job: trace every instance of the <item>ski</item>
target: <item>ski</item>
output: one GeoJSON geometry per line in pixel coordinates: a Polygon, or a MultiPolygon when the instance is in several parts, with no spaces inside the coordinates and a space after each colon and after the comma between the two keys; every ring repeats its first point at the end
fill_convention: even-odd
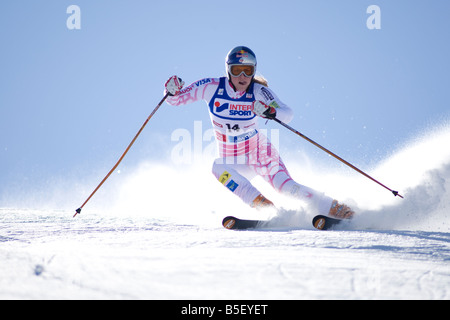
{"type": "Polygon", "coordinates": [[[228,216],[223,219],[222,224],[226,229],[233,230],[240,230],[253,229],[259,227],[260,227],[266,223],[268,221],[262,220],[252,220],[240,219],[232,216],[228,216]]]}
{"type": "Polygon", "coordinates": [[[344,220],[349,220],[347,219],[340,219],[334,218],[327,216],[322,215],[318,215],[313,218],[312,223],[315,228],[321,230],[327,230],[334,226],[339,224],[340,223],[344,220]]]}
{"type": "MultiPolygon", "coordinates": [[[[228,216],[223,219],[222,224],[224,228],[231,230],[242,230],[262,228],[267,227],[269,220],[254,220],[240,219],[233,216],[228,216]]],[[[327,230],[337,225],[343,221],[349,219],[340,219],[334,218],[327,216],[322,215],[318,215],[313,218],[312,223],[315,228],[319,230],[327,230]]]]}

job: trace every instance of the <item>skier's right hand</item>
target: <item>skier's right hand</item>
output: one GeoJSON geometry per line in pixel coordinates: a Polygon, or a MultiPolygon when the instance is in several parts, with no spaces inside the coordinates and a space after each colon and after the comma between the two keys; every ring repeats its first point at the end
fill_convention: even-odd
{"type": "Polygon", "coordinates": [[[182,79],[175,75],[171,77],[170,77],[165,84],[165,89],[167,93],[169,93],[170,96],[178,95],[184,85],[184,81],[182,81],[182,79]]]}

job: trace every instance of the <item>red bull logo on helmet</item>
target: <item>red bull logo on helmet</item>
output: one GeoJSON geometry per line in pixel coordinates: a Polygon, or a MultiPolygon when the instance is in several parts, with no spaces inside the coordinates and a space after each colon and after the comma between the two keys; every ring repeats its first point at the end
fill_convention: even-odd
{"type": "Polygon", "coordinates": [[[248,52],[244,50],[241,50],[237,52],[236,55],[237,58],[247,58],[248,56],[248,52]]]}

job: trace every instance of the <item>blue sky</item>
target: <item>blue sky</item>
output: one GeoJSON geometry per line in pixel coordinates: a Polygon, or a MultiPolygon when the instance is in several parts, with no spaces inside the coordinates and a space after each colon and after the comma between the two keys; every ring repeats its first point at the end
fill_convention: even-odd
{"type": "MultiPolygon", "coordinates": [[[[241,44],[252,48],[258,59],[258,71],[269,80],[269,85],[283,101],[296,111],[291,126],[364,169],[378,162],[421,131],[447,119],[449,115],[448,94],[450,66],[449,60],[450,2],[444,0],[390,1],[370,0],[320,1],[244,1],[238,4],[220,1],[141,1],[129,0],[105,1],[93,0],[13,1],[0,2],[0,195],[10,191],[25,192],[48,185],[54,178],[72,180],[95,176],[100,181],[122,153],[162,96],[163,86],[169,76],[177,74],[189,84],[204,77],[224,76],[224,57],[231,48],[241,44]],[[381,11],[381,29],[371,31],[365,24],[370,15],[366,11],[370,5],[378,5],[381,11]],[[80,8],[81,30],[68,30],[66,20],[71,16],[65,11],[73,3],[80,8]]],[[[203,131],[210,128],[206,104],[200,102],[179,109],[164,105],[151,120],[123,162],[122,169],[130,168],[144,160],[170,160],[170,153],[176,143],[170,139],[176,129],[194,130],[194,121],[201,121],[203,131]]],[[[319,158],[325,155],[289,132],[280,128],[280,148],[282,156],[294,158],[299,149],[319,158]]],[[[266,128],[279,128],[270,122],[266,128]]]]}

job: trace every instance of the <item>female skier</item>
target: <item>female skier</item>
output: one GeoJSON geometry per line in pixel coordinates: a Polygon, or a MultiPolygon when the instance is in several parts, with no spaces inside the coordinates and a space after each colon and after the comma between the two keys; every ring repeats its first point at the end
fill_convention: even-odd
{"type": "Polygon", "coordinates": [[[250,183],[251,179],[257,175],[261,176],[278,191],[305,201],[315,210],[319,213],[339,218],[351,218],[354,213],[348,206],[308,187],[299,184],[292,179],[278,153],[266,136],[259,132],[258,123],[258,118],[272,119],[276,118],[286,123],[290,122],[293,116],[292,110],[280,100],[268,86],[264,78],[255,77],[257,62],[254,52],[250,48],[239,46],[230,51],[226,57],[226,67],[227,77],[201,79],[182,90],[184,83],[178,76],[173,76],[165,83],[165,93],[169,93],[167,101],[170,105],[178,106],[202,100],[207,103],[211,120],[215,133],[220,157],[214,161],[212,171],[218,181],[252,207],[256,208],[273,207],[273,203],[264,196],[250,183]]]}

